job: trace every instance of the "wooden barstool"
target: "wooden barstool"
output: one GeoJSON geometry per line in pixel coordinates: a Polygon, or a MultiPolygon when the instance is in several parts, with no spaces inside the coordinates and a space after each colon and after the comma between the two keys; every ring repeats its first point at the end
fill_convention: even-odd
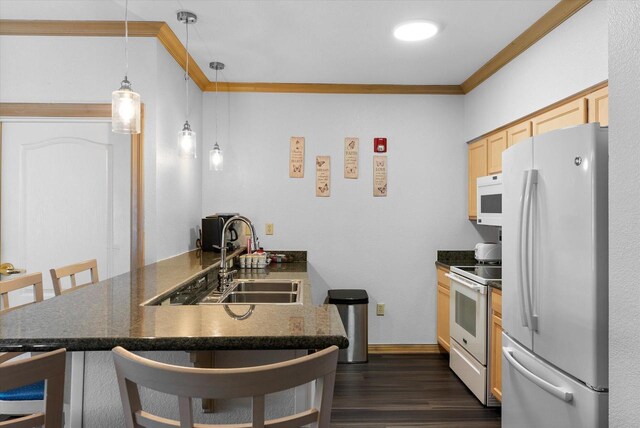
{"type": "MultiPolygon", "coordinates": [[[[120,347],[113,348],[114,360],[124,412],[126,427],[131,428],[141,426],[168,427],[194,427],[192,408],[192,398],[208,398],[213,399],[253,397],[252,424],[232,425],[239,427],[299,427],[309,424],[322,428],[329,428],[338,352],[337,346],[332,346],[314,354],[279,363],[253,367],[224,369],[213,369],[182,367],[156,362],[136,355],[120,347]],[[314,406],[303,412],[277,419],[265,420],[265,395],[305,384],[316,380],[314,406]],[[165,418],[146,412],[142,408],[138,385],[178,397],[178,404],[180,421],[165,418]]],[[[225,427],[231,425],[220,425],[198,424],[198,428],[211,427],[225,427]]]]}
{"type": "Polygon", "coordinates": [[[65,266],[57,268],[50,269],[55,295],[59,296],[74,289],[99,282],[97,264],[96,259],[90,260],[65,266]],[[91,282],[79,285],[77,285],[75,275],[82,272],[86,271],[90,269],[91,278],[91,282]],[[71,287],[67,289],[63,289],[61,282],[61,278],[70,277],[71,287]]]}
{"type": "Polygon", "coordinates": [[[6,392],[23,391],[25,396],[33,392],[26,389],[35,385],[42,385],[43,390],[43,397],[39,402],[40,408],[19,414],[24,416],[6,421],[0,423],[1,428],[17,427],[28,427],[43,426],[47,428],[61,428],[63,423],[63,406],[65,371],[65,348],[42,354],[26,359],[21,359],[0,364],[0,395],[6,392]]]}
{"type": "Polygon", "coordinates": [[[0,296],[2,300],[2,308],[0,309],[0,313],[33,303],[39,302],[43,300],[43,296],[42,273],[33,273],[0,282],[0,296]],[[15,306],[11,306],[9,302],[9,297],[8,293],[14,291],[25,288],[34,286],[34,297],[33,301],[22,305],[15,306]]]}
{"type": "MultiPolygon", "coordinates": [[[[26,415],[36,413],[42,410],[44,406],[44,401],[45,387],[44,382],[28,383],[23,383],[17,388],[5,388],[4,377],[0,376],[0,415],[26,415]]],[[[42,273],[33,273],[0,282],[0,295],[2,302],[2,309],[0,309],[0,313],[4,313],[14,309],[34,303],[39,302],[43,300],[42,273]],[[11,306],[8,293],[22,289],[33,286],[34,295],[33,301],[25,304],[15,306],[11,306]]],[[[24,353],[18,352],[9,352],[5,353],[0,353],[0,368],[4,362],[8,365],[15,362],[8,363],[8,361],[24,353]]],[[[0,427],[6,426],[0,421],[0,427]]],[[[14,361],[28,361],[23,359],[14,361]]]]}

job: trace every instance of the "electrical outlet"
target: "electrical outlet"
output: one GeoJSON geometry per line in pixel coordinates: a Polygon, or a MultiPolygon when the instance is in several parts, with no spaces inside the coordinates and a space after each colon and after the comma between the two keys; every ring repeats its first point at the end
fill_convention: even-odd
{"type": "Polygon", "coordinates": [[[379,316],[384,316],[385,308],[385,304],[383,303],[378,303],[376,307],[376,315],[379,316]]]}
{"type": "Polygon", "coordinates": [[[272,223],[267,223],[265,226],[265,234],[268,235],[273,235],[274,233],[274,224],[272,223]]]}

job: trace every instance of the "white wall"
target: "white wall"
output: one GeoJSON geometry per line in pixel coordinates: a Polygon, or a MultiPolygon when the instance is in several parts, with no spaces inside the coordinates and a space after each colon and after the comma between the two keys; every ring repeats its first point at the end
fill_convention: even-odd
{"type": "MultiPolygon", "coordinates": [[[[197,225],[201,209],[201,174],[199,161],[184,161],[177,158],[176,137],[184,121],[184,81],[179,67],[155,38],[132,38],[129,43],[130,51],[129,79],[145,105],[145,239],[147,263],[186,251],[194,246],[195,239],[191,239],[191,229],[197,225]]],[[[0,102],[53,102],[110,103],[112,91],[118,88],[124,74],[124,43],[122,38],[83,37],[49,37],[1,36],[0,41],[0,102]]],[[[192,126],[199,132],[201,121],[201,92],[191,84],[192,126]]]]}
{"type": "MultiPolygon", "coordinates": [[[[364,288],[370,294],[369,343],[435,343],[436,311],[436,281],[434,261],[437,249],[469,249],[482,238],[466,217],[466,151],[461,128],[463,100],[460,96],[341,95],[233,93],[220,95],[219,142],[226,154],[223,173],[209,171],[204,157],[203,214],[236,211],[248,216],[255,224],[262,244],[267,249],[308,249],[315,303],[322,303],[329,288],[364,288]],[[387,137],[389,144],[388,198],[372,197],[373,137],[387,137]],[[292,135],[306,137],[305,178],[296,180],[288,177],[289,139],[292,135]],[[345,137],[360,137],[360,177],[356,181],[343,178],[343,142],[345,137]],[[331,198],[315,198],[315,155],[331,155],[331,198]],[[386,316],[376,318],[374,309],[377,302],[386,303],[386,316]],[[275,224],[274,236],[264,236],[266,222],[275,224]]],[[[214,144],[214,94],[208,93],[204,95],[205,137],[208,151],[214,144]]],[[[485,230],[495,240],[493,227],[485,230]]]]}
{"type": "Polygon", "coordinates": [[[640,3],[627,1],[611,1],[609,5],[609,57],[610,77],[609,81],[610,101],[610,184],[610,262],[610,323],[609,327],[610,349],[610,426],[615,427],[637,426],[640,419],[640,406],[638,402],[638,392],[640,388],[640,371],[638,367],[638,356],[640,352],[640,342],[638,338],[638,327],[640,323],[640,284],[637,273],[640,250],[640,168],[640,146],[639,142],[640,128],[640,87],[638,83],[638,73],[640,69],[640,3]]]}
{"type": "Polygon", "coordinates": [[[593,1],[465,96],[465,124],[464,139],[468,141],[494,129],[607,79],[608,74],[607,59],[607,4],[603,1],[593,1]]]}

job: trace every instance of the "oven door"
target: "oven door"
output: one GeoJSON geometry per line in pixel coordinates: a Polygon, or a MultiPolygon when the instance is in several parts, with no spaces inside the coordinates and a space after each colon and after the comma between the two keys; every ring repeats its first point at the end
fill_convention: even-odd
{"type": "Polygon", "coordinates": [[[486,366],[487,317],[487,287],[452,273],[446,274],[451,280],[450,309],[450,337],[455,340],[480,363],[486,366]]]}
{"type": "Polygon", "coordinates": [[[502,197],[503,191],[502,174],[495,175],[477,178],[477,223],[483,225],[502,226],[502,197]]]}

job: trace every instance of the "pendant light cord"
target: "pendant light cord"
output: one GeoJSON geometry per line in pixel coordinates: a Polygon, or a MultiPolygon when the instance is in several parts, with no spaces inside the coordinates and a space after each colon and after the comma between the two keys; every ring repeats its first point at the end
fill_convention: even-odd
{"type": "Polygon", "coordinates": [[[125,80],[128,80],[129,57],[128,54],[128,0],[126,0],[125,3],[125,80]]]}
{"type": "Polygon", "coordinates": [[[189,24],[188,17],[185,22],[186,28],[186,58],[185,79],[186,101],[185,111],[186,113],[186,118],[188,121],[189,113],[189,68],[189,24]]]}
{"type": "Polygon", "coordinates": [[[215,144],[219,143],[218,142],[217,140],[218,134],[218,71],[216,68],[215,79],[216,77],[215,88],[215,144]]]}

